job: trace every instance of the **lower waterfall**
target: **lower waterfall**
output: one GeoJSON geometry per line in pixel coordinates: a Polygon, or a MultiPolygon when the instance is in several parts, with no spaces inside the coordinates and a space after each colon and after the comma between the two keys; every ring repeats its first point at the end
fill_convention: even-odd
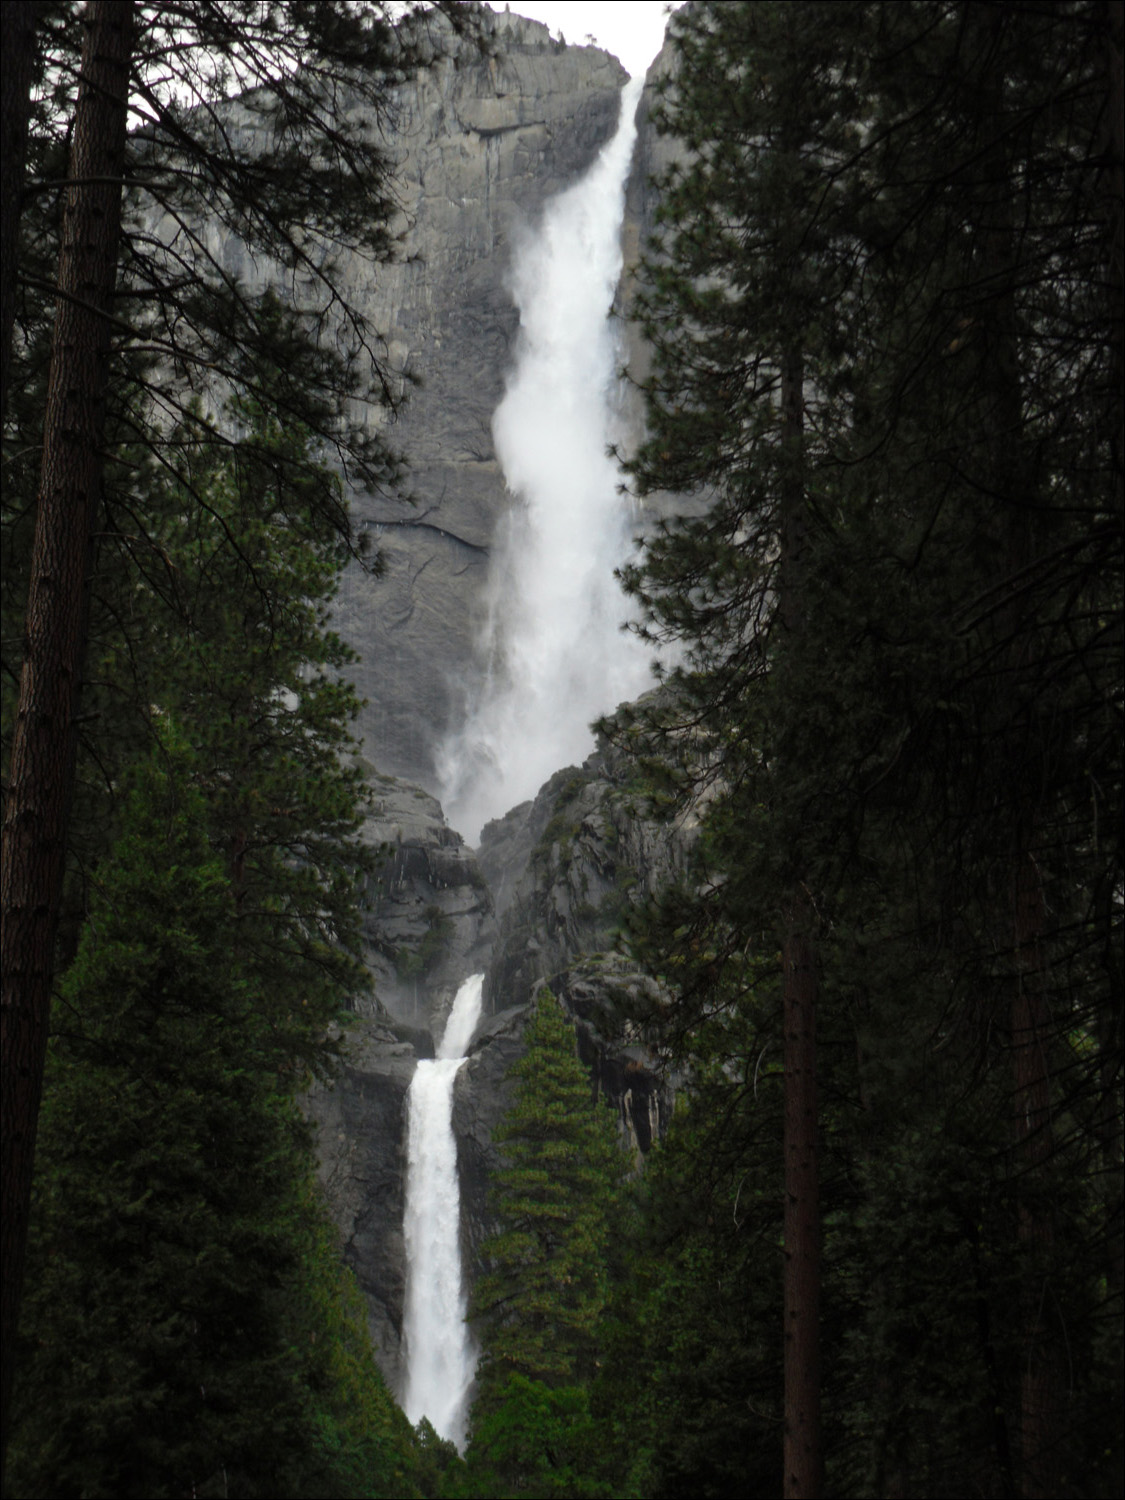
{"type": "Polygon", "coordinates": [[[403,1407],[414,1425],[425,1415],[441,1437],[452,1440],[460,1450],[464,1445],[468,1395],[477,1359],[466,1317],[460,1242],[460,1191],[452,1116],[453,1086],[480,1015],[484,974],[475,974],[461,983],[434,1060],[419,1061],[408,1092],[408,1164],[405,1200],[406,1283],[404,1329],[406,1371],[403,1407]]]}

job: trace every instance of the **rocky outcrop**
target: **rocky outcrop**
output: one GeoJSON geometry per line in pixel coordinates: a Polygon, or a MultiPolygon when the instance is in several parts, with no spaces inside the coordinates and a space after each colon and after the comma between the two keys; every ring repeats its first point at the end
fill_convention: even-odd
{"type": "Polygon", "coordinates": [[[486,1014],[454,1087],[454,1126],[458,1141],[464,1250],[471,1277],[479,1267],[481,1245],[496,1226],[489,1204],[489,1180],[499,1161],[492,1135],[510,1103],[509,1071],[523,1050],[523,1035],[538,988],[548,982],[574,1018],[580,1055],[591,1071],[593,1090],[613,1105],[638,1156],[647,1151],[666,1124],[673,1097],[647,1043],[645,1019],[664,1003],[662,987],[627,956],[619,940],[630,902],[672,880],[690,855],[691,828],[648,816],[636,787],[637,766],[628,753],[603,743],[583,766],[557,773],[534,800],[486,828],[479,859],[445,823],[437,801],[419,787],[371,773],[376,799],[364,836],[381,857],[368,881],[364,936],[377,990],[343,1035],[344,1065],[335,1085],[314,1090],[307,1109],[318,1129],[321,1176],[344,1248],[366,1298],[370,1327],[382,1367],[392,1382],[399,1382],[405,1272],[403,1233],[406,1095],[417,1058],[433,1054],[433,1035],[443,1026],[457,986],[471,971],[486,970],[486,1014]],[[497,925],[484,870],[509,894],[509,905],[497,925]]]}
{"type": "Polygon", "coordinates": [[[344,1258],[355,1274],[364,1297],[373,1346],[383,1371],[395,1390],[399,1388],[405,1269],[403,1226],[405,1163],[403,1148],[405,1098],[417,1059],[416,1047],[397,1033],[387,1017],[357,1016],[340,1038],[345,1060],[332,1086],[318,1085],[305,1100],[305,1111],[317,1135],[318,1175],[339,1236],[344,1258]]]}
{"type": "Polygon", "coordinates": [[[505,874],[510,888],[486,979],[485,1004],[496,1015],[519,1014],[547,982],[575,1020],[581,1058],[591,1070],[596,1090],[617,1108],[623,1129],[639,1154],[647,1151],[666,1123],[673,1095],[650,1049],[645,1018],[657,1014],[665,998],[661,985],[627,955],[624,938],[632,905],[671,884],[686,869],[695,833],[689,819],[663,821],[651,815],[639,784],[639,766],[628,752],[603,741],[582,766],[557,772],[533,801],[485,827],[479,853],[482,869],[493,869],[499,855],[532,846],[522,875],[505,874]]]}
{"type": "Polygon", "coordinates": [[[459,1072],[455,1083],[453,1121],[458,1144],[458,1161],[461,1190],[463,1256],[472,1281],[480,1271],[480,1247],[497,1226],[490,1208],[490,1182],[499,1158],[492,1136],[510,1105],[513,1089],[508,1080],[509,1071],[524,1051],[523,1036],[530,1014],[530,1007],[524,1005],[485,1019],[477,1032],[466,1064],[459,1072]]]}
{"type": "Polygon", "coordinates": [[[365,955],[380,1003],[401,1023],[420,1029],[428,1037],[442,1028],[458,987],[466,975],[484,969],[495,933],[492,900],[475,855],[446,823],[439,802],[424,789],[368,769],[375,802],[363,828],[363,840],[381,855],[375,873],[367,879],[363,930],[365,955]]]}
{"type": "Polygon", "coordinates": [[[307,1114],[317,1129],[319,1176],[348,1261],[364,1293],[373,1344],[385,1375],[398,1389],[405,1280],[403,1218],[406,1159],[406,1097],[418,1058],[434,1056],[434,1037],[443,1028],[459,983],[470,973],[484,969],[495,933],[491,899],[474,855],[445,823],[439,804],[423,789],[367,769],[375,800],[363,829],[364,840],[380,857],[366,884],[363,936],[367,964],[375,980],[374,996],[365,1000],[340,1036],[343,1064],[333,1084],[315,1087],[307,1101],[307,1114]]]}
{"type": "MultiPolygon", "coordinates": [[[[668,41],[649,67],[637,114],[637,136],[628,180],[622,233],[623,271],[614,309],[623,320],[626,361],[630,377],[626,395],[626,433],[635,439],[643,432],[644,414],[636,384],[646,378],[651,366],[650,352],[636,324],[628,321],[634,310],[639,281],[637,275],[642,256],[651,251],[651,238],[657,227],[658,182],[684,152],[679,142],[658,132],[654,119],[660,89],[674,71],[674,52],[668,41]]],[[[658,515],[683,508],[683,498],[669,494],[651,497],[645,507],[658,515]]]]}
{"type": "Polygon", "coordinates": [[[691,847],[692,829],[684,820],[664,822],[648,814],[643,793],[636,785],[637,767],[626,754],[602,741],[582,767],[560,770],[544,785],[535,801],[484,828],[479,855],[481,867],[488,870],[494,859],[493,840],[499,835],[513,848],[521,836],[513,825],[519,820],[525,839],[535,834],[533,850],[505,908],[485,988],[486,1006],[495,1011],[526,1002],[538,980],[558,977],[577,960],[621,949],[630,907],[642,898],[668,886],[684,868],[691,847]]]}

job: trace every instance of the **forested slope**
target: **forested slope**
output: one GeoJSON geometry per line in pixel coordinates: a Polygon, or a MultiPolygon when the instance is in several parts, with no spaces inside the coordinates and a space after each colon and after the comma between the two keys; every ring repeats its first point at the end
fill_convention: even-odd
{"type": "Polygon", "coordinates": [[[698,1086],[650,1181],[666,1251],[637,1279],[651,1381],[634,1396],[654,1456],[656,1492],[731,1493],[740,1475],[788,1493],[1108,1494],[1120,1484],[1122,834],[1122,382],[1121,11],[1104,5],[761,5],[691,6],[671,22],[679,52],[662,119],[689,152],[667,176],[638,316],[655,353],[646,383],[650,436],[631,467],[637,486],[713,493],[708,512],[657,537],[628,578],[655,635],[684,643],[676,705],[639,716],[656,749],[692,739],[698,762],[670,761],[667,791],[688,804],[710,786],[694,877],[648,912],[638,949],[677,989],[666,1035],[698,1086]]]}
{"type": "Polygon", "coordinates": [[[4,220],[19,225],[18,247],[7,246],[4,474],[4,1436],[12,1494],[415,1493],[419,1454],[375,1367],[362,1316],[314,1185],[311,1141],[296,1099],[332,1063],[327,1024],[371,983],[361,959],[358,895],[372,856],[358,836],[368,798],[350,735],[360,702],[344,676],[353,657],[328,622],[343,563],[358,553],[339,472],[375,489],[395,482],[399,460],[356,413],[394,401],[362,314],[338,295],[333,258],[346,251],[375,266],[391,252],[387,165],[378,126],[390,86],[419,64],[409,27],[393,29],[382,7],[158,5],[34,5],[5,60],[5,131],[22,118],[27,161],[4,220]],[[301,275],[303,302],[239,279],[211,252],[214,227],[232,228],[267,263],[301,275]],[[334,92],[344,86],[369,110],[365,133],[340,130],[334,92]],[[31,1198],[22,1337],[15,1330],[31,1198]],[[230,129],[233,91],[254,130],[230,129]]]}

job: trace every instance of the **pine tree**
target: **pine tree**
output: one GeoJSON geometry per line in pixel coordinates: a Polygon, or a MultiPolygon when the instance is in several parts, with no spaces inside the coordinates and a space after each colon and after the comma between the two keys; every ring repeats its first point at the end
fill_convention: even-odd
{"type": "Polygon", "coordinates": [[[482,1248],[489,1269],[473,1289],[470,1313],[483,1343],[477,1395],[472,1412],[469,1458],[470,1494],[498,1493],[533,1485],[538,1493],[606,1493],[582,1477],[591,1433],[586,1388],[594,1376],[599,1352],[599,1323],[608,1297],[608,1247],[614,1208],[628,1165],[610,1112],[592,1098],[590,1078],[577,1056],[574,1030],[558,1000],[544,988],[525,1033],[526,1051],[511,1071],[517,1086],[512,1103],[494,1137],[504,1160],[493,1181],[493,1202],[502,1227],[482,1248]]]}
{"type": "Polygon", "coordinates": [[[101,585],[116,617],[131,620],[126,654],[117,635],[94,634],[90,705],[116,724],[118,739],[106,745],[129,796],[114,802],[115,845],[90,873],[90,912],[56,1012],[39,1164],[28,1327],[13,1492],[179,1494],[185,1483],[237,1493],[360,1493],[407,1486],[414,1462],[408,1430],[376,1373],[362,1321],[339,1278],[334,1240],[313,1185],[311,1147],[295,1101],[311,1073],[332,1065],[324,1027],[367,979],[357,954],[356,879],[368,856],[355,836],[365,802],[361,781],[346,759],[357,697],[338,674],[350,658],[326,620],[345,547],[314,498],[307,474],[309,435],[241,402],[231,409],[243,432],[238,463],[189,425],[168,435],[168,468],[147,480],[147,517],[156,552],[145,574],[108,566],[101,585]]]}
{"type": "Polygon", "coordinates": [[[811,593],[821,474],[833,460],[827,436],[846,416],[853,394],[841,353],[848,346],[853,249],[841,225],[848,212],[834,174],[854,147],[857,21],[854,7],[706,6],[678,26],[678,69],[669,84],[667,125],[684,140],[690,154],[664,184],[662,257],[653,262],[650,294],[639,299],[641,325],[656,349],[647,389],[655,429],[633,465],[642,487],[677,483],[715,498],[703,517],[656,541],[628,581],[650,607],[656,631],[687,635],[692,668],[678,682],[685,713],[722,745],[721,775],[731,771],[730,739],[748,735],[739,698],[768,675],[788,684],[784,707],[766,710],[770,756],[749,795],[789,822],[774,844],[772,915],[784,975],[785,1109],[785,1493],[811,1494],[821,1489],[819,1196],[816,1045],[819,828],[793,792],[817,767],[816,703],[809,679],[811,593]]]}
{"type": "Polygon", "coordinates": [[[574,1030],[556,997],[543,990],[525,1034],[526,1051],[511,1071],[517,1086],[512,1104],[494,1137],[505,1162],[494,1178],[494,1202],[504,1227],[483,1248],[490,1269],[474,1289],[472,1316],[486,1332],[482,1379],[486,1385],[500,1372],[514,1371],[551,1384],[570,1384],[590,1378],[595,1357],[597,1320],[606,1296],[606,1253],[614,1196],[625,1170],[625,1160],[609,1110],[592,1100],[590,1079],[577,1054],[574,1030]]]}
{"type": "Polygon", "coordinates": [[[722,1039],[722,1060],[705,1061],[707,1041],[700,1039],[688,1084],[677,1091],[676,1107],[667,1131],[646,1157],[638,1215],[621,1226],[618,1249],[621,1268],[604,1321],[604,1357],[591,1402],[605,1452],[605,1466],[627,1494],[724,1497],[734,1493],[779,1494],[783,1480],[778,1435],[782,1409],[781,1265],[777,1250],[783,1231],[779,1153],[783,1075],[778,1062],[760,1057],[771,1017],[742,1020],[745,1045],[757,1068],[747,1081],[731,1062],[729,1028],[722,1039]]]}
{"type": "MultiPolygon", "coordinates": [[[[373,489],[394,482],[400,466],[379,432],[356,415],[362,403],[393,407],[396,396],[365,319],[339,292],[338,254],[354,250],[375,263],[390,252],[388,166],[376,136],[390,81],[415,65],[417,32],[394,26],[389,7],[239,3],[147,6],[128,0],[89,0],[75,29],[70,8],[41,7],[42,70],[49,86],[45,136],[67,142],[62,153],[32,141],[31,161],[54,160],[53,177],[28,181],[25,203],[63,198],[57,272],[43,270],[44,251],[21,259],[24,288],[57,299],[45,402],[23,397],[39,377],[37,339],[22,341],[29,355],[11,380],[17,451],[42,453],[36,502],[5,487],[6,518],[35,515],[35,538],[23,578],[28,606],[16,676],[3,830],[4,1244],[2,1431],[6,1436],[27,1207],[56,944],[71,835],[79,693],[85,673],[90,564],[98,536],[111,533],[145,558],[155,545],[131,487],[107,484],[106,453],[142,443],[160,463],[170,422],[191,416],[203,391],[220,400],[215,384],[267,399],[258,376],[272,371],[268,402],[283,420],[305,427],[322,450],[334,452],[352,480],[373,489]],[[290,319],[278,320],[269,297],[240,283],[216,255],[211,237],[219,228],[313,291],[290,319]],[[371,130],[340,128],[336,113],[343,90],[370,114],[371,130]],[[80,60],[73,51],[73,32],[83,35],[80,60]],[[127,133],[129,111],[144,123],[127,133]]],[[[341,489],[315,459],[304,466],[318,505],[348,546],[352,540],[341,489]]],[[[55,224],[49,211],[21,216],[28,240],[53,239],[55,224]]],[[[236,445],[238,436],[212,423],[209,441],[236,445]]],[[[40,300],[31,295],[31,328],[45,319],[40,300]]],[[[23,571],[6,561],[8,589],[23,571]]]]}
{"type": "Polygon", "coordinates": [[[59,301],[43,437],[43,455],[19,697],[5,800],[0,878],[3,987],[3,1289],[0,1454],[5,1450],[32,1168],[74,771],[73,724],[81,675],[89,550],[101,480],[111,307],[116,279],[129,70],[133,47],[133,5],[93,0],[86,16],[83,81],[75,106],[71,175],[79,185],[68,192],[58,270],[59,301]]]}
{"type": "Polygon", "coordinates": [[[77,958],[64,979],[48,1074],[37,1173],[23,1376],[18,1389],[11,1494],[159,1496],[185,1492],[253,1495],[370,1493],[372,1485],[402,1486],[411,1461],[408,1429],[375,1371],[363,1319],[342,1284],[336,1248],[316,1190],[310,1142],[293,1094],[320,1029],[320,1016],[290,994],[288,1018],[241,939],[228,862],[208,839],[209,807],[192,774],[192,755],[168,720],[161,753],[135,772],[120,839],[102,876],[77,958]]]}
{"type": "Polygon", "coordinates": [[[228,418],[243,434],[237,456],[206,443],[206,426],[188,424],[169,436],[166,466],[151,482],[148,513],[155,554],[139,580],[123,547],[104,583],[115,623],[131,611],[137,623],[125,653],[118,631],[96,633],[93,702],[137,755],[162,715],[171,715],[192,748],[195,781],[205,794],[209,836],[226,861],[238,918],[243,963],[260,965],[268,993],[310,1016],[335,1014],[343,995],[369,984],[358,954],[356,879],[370,855],[357,835],[367,798],[361,772],[349,759],[359,699],[344,674],[354,656],[330,627],[329,612],[348,549],[316,501],[326,476],[309,477],[310,434],[247,401],[232,401],[228,418]]]}
{"type": "MultiPolygon", "coordinates": [[[[1120,402],[1115,216],[1105,197],[1113,156],[1114,41],[1103,6],[699,5],[675,20],[681,60],[668,85],[665,121],[689,149],[667,185],[641,325],[655,345],[647,440],[633,466],[640,489],[694,489],[708,508],[658,536],[628,580],[650,611],[650,629],[685,642],[685,664],[649,719],[688,798],[706,781],[700,870],[652,916],[650,958],[680,990],[668,1032],[689,1058],[728,1012],[766,1017],[761,967],[777,946],[779,899],[802,888],[816,918],[819,1060],[827,1063],[822,1203],[829,1259],[824,1292],[830,1470],[841,1487],[988,1486],[1032,1494],[1058,1487],[1075,1468],[1110,1473],[1080,1408],[1107,1410],[1116,1379],[1103,1351],[1121,1335],[1116,1289],[1100,1310],[1098,1259],[1118,1264],[1117,1204],[1104,1203],[1105,1238],[1090,1239],[1104,1160],[1120,1171],[1121,1105],[1114,987],[1120,974],[1121,920],[1104,895],[1121,884],[1122,843],[1103,837],[1108,808],[1121,821],[1120,731],[1109,732],[1122,676],[1120,450],[1105,403],[1120,402]],[[786,405],[800,386],[803,532],[787,529],[786,405]],[[844,1396],[840,1374],[876,1366],[898,1372],[876,1391],[877,1420],[865,1427],[859,1373],[844,1396]],[[1078,1336],[1089,1353],[1087,1398],[1064,1393],[1062,1350],[1078,1336]],[[800,557],[800,631],[788,620],[786,566],[800,557]],[[841,1347],[832,1331],[861,1308],[866,1345],[841,1347]],[[928,1361],[918,1354],[918,1308],[926,1307],[928,1361]],[[900,1226],[890,1206],[897,1193],[916,1211],[900,1226]],[[862,1479],[848,1469],[864,1448],[870,1461],[862,1479]]],[[[727,1066],[745,1091],[753,1070],[731,1021],[727,1066]]]]}
{"type": "Polygon", "coordinates": [[[290,1459],[299,1415],[299,1390],[291,1379],[274,1379],[271,1399],[263,1401],[265,1382],[282,1369],[283,1331],[270,1305],[296,1268],[286,1223],[299,1211],[299,1125],[278,1073],[285,1060],[234,956],[227,874],[205,840],[202,798],[156,772],[142,777],[83,945],[62,991],[60,1029],[45,1105],[28,1328],[36,1330],[23,1392],[25,1428],[13,1482],[31,1493],[171,1494],[191,1485],[213,1487],[222,1469],[251,1474],[290,1459]]]}

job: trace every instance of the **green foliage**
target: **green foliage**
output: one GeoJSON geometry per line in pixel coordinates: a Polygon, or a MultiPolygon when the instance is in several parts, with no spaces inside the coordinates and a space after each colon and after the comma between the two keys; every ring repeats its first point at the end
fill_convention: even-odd
{"type": "Polygon", "coordinates": [[[484,1247],[490,1270],[474,1287],[471,1316],[482,1325],[484,1348],[481,1375],[482,1390],[512,1371],[550,1383],[570,1384],[591,1376],[595,1357],[597,1321],[606,1296],[606,1251],[614,1198],[627,1166],[610,1113],[592,1100],[589,1076],[577,1057],[573,1027],[551,992],[542,991],[525,1036],[527,1050],[511,1071],[517,1083],[514,1101],[494,1137],[505,1161],[494,1180],[494,1203],[503,1227],[484,1247]]]}
{"type": "MultiPolygon", "coordinates": [[[[587,1447],[584,1388],[596,1372],[600,1321],[608,1296],[610,1231],[628,1163],[610,1113],[592,1099],[590,1080],[577,1055],[574,1030],[561,1005],[548,990],[541,991],[525,1035],[527,1050],[511,1071],[517,1085],[513,1102],[495,1136],[505,1162],[493,1180],[494,1207],[502,1227],[483,1247],[489,1270],[474,1286],[470,1312],[483,1342],[468,1461],[474,1494],[547,1482],[543,1475],[556,1467],[562,1476],[587,1447]]],[[[542,1493],[565,1493],[573,1477],[542,1493]]]]}
{"type": "Polygon", "coordinates": [[[27,1347],[12,1465],[12,1494],[173,1495],[194,1484],[198,1493],[262,1494],[363,1493],[373,1471],[388,1480],[405,1469],[410,1437],[376,1374],[353,1294],[346,1293],[313,1185],[308,1136],[293,1099],[297,1059],[314,1045],[317,1020],[303,1016],[304,1044],[295,1040],[293,1018],[278,1026],[275,1007],[239,951],[240,920],[226,868],[208,846],[206,804],[185,773],[186,753],[169,738],[161,761],[138,769],[125,815],[125,828],[102,877],[78,955],[63,984],[41,1125],[27,1314],[27,1347]]]}
{"type": "MultiPolygon", "coordinates": [[[[359,549],[335,473],[320,461],[329,454],[353,484],[375,492],[397,483],[402,466],[369,408],[393,408],[402,397],[401,383],[391,384],[374,331],[344,289],[343,260],[353,256],[373,267],[394,253],[389,221],[396,212],[382,130],[390,85],[415,69],[427,24],[413,25],[412,6],[189,1],[173,14],[161,5],[136,5],[138,41],[133,60],[114,332],[105,388],[90,397],[107,403],[106,453],[110,461],[100,497],[99,543],[132,552],[131,567],[143,575],[160,555],[136,481],[140,454],[162,469],[178,428],[200,422],[199,393],[210,393],[207,441],[213,447],[240,448],[243,432],[216,419],[224,392],[268,408],[286,428],[313,434],[303,473],[317,511],[343,542],[359,549]],[[273,293],[241,268],[255,262],[290,290],[290,307],[281,317],[273,293]],[[350,101],[346,125],[336,109],[343,90],[350,101]]],[[[76,2],[36,5],[38,74],[31,120],[25,190],[19,200],[21,247],[12,379],[4,432],[3,542],[4,759],[7,764],[14,687],[18,677],[53,322],[61,217],[84,31],[76,2]]],[[[126,653],[133,610],[113,618],[117,647],[126,653]]],[[[446,19],[460,31],[473,25],[467,8],[449,4],[446,19]]],[[[98,625],[100,579],[94,585],[92,620],[98,625]]],[[[100,749],[88,726],[83,738],[100,749]]]]}
{"type": "MultiPolygon", "coordinates": [[[[371,491],[396,483],[401,466],[367,407],[399,402],[360,309],[345,296],[341,256],[375,263],[391,255],[389,174],[381,127],[390,85],[416,68],[432,16],[415,27],[412,7],[221,3],[138,7],[111,358],[81,400],[107,413],[91,565],[76,786],[58,970],[69,969],[58,999],[40,1151],[27,1358],[13,1479],[19,1492],[93,1494],[412,1493],[413,1439],[379,1379],[311,1185],[310,1149],[294,1099],[313,1073],[332,1065],[323,1027],[367,980],[359,955],[355,876],[371,859],[356,835],[366,805],[360,770],[348,765],[357,698],[343,676],[352,657],[327,625],[336,578],[346,558],[359,555],[340,475],[371,491]],[[288,307],[261,284],[272,271],[289,289],[288,307]],[[239,274],[240,249],[255,266],[252,285],[239,274]]],[[[5,757],[13,719],[51,344],[60,217],[84,30],[73,2],[34,6],[40,41],[26,189],[18,199],[22,240],[13,386],[4,417],[3,706],[5,757]]],[[[456,30],[472,23],[462,6],[442,6],[456,30]]]]}
{"type": "Polygon", "coordinates": [[[131,706],[105,750],[121,770],[108,808],[117,841],[91,874],[87,919],[57,1007],[39,1149],[23,1387],[12,1468],[13,1493],[128,1494],[324,1494],[413,1493],[414,1439],[376,1372],[357,1295],[344,1281],[313,1183],[310,1143],[294,1099],[311,1074],[332,1064],[323,1029],[365,977],[356,952],[356,874],[367,858],[356,836],[365,793],[344,759],[357,700],[338,674],[350,658],[325,621],[343,551],[304,487],[308,436],[241,407],[247,442],[233,467],[196,426],[175,434],[175,461],[149,491],[149,528],[159,543],[147,573],[106,578],[132,622],[128,656],[102,651],[95,701],[131,706]]]}
{"type": "Polygon", "coordinates": [[[317,1200],[314,1220],[288,1314],[291,1321],[291,1348],[304,1355],[303,1380],[310,1394],[309,1420],[314,1440],[299,1483],[301,1495],[333,1497],[406,1496],[435,1493],[425,1488],[425,1455],[378,1369],[368,1332],[365,1304],[352,1273],[340,1264],[338,1240],[317,1200]]]}
{"type": "Polygon", "coordinates": [[[756,1092],[728,1068],[698,1081],[689,1100],[680,1098],[669,1131],[649,1155],[640,1192],[640,1211],[620,1247],[621,1264],[604,1325],[604,1362],[591,1396],[604,1448],[612,1453],[623,1494],[676,1496],[780,1492],[777,1446],[781,1350],[779,1241],[781,1217],[776,1146],[781,1082],[776,1069],[759,1077],[756,1092]]]}
{"type": "Polygon", "coordinates": [[[417,1485],[422,1496],[445,1496],[454,1492],[462,1476],[464,1464],[453,1441],[441,1438],[428,1419],[423,1416],[414,1430],[417,1485]]]}
{"type": "Polygon", "coordinates": [[[779,1208],[764,1207],[778,1166],[776,960],[785,894],[798,886],[817,917],[825,1428],[830,1486],[837,1493],[1114,1492],[1122,1456],[1085,1416],[1120,1396],[1121,1237],[1120,1183],[1122,1124],[1120,1009],[1122,848],[1120,443],[1121,335],[1120,205],[1104,199],[1102,133],[1112,39],[1099,6],[703,4],[676,13],[677,63],[664,88],[662,123],[689,146],[661,183],[661,221],[637,311],[655,352],[645,388],[650,432],[631,466],[638,489],[692,491],[708,503],[659,534],[625,580],[647,611],[648,631],[684,647],[668,691],[615,731],[665,763],[653,803],[692,806],[701,822],[695,869],[633,924],[638,953],[676,991],[661,1032],[699,1095],[652,1174],[648,1245],[658,1260],[629,1293],[658,1377],[648,1390],[607,1382],[598,1397],[623,1436],[636,1413],[652,1493],[776,1488],[779,1364],[754,1344],[761,1286],[777,1286],[779,1208]],[[694,1201],[694,1222],[659,1236],[694,1201]]]}
{"type": "MultiPolygon", "coordinates": [[[[294,1042],[310,1016],[325,1020],[339,1009],[341,994],[367,984],[358,954],[356,876],[371,860],[357,833],[368,795],[359,769],[346,762],[359,699],[342,675],[353,656],[329,626],[328,615],[346,550],[316,502],[325,475],[310,480],[310,434],[248,403],[234,402],[228,415],[244,435],[237,455],[215,442],[208,426],[192,422],[170,435],[165,466],[146,476],[149,549],[139,576],[130,538],[107,538],[100,578],[103,606],[93,626],[90,708],[113,731],[101,737],[98,759],[110,766],[141,756],[170,716],[184,740],[192,779],[203,795],[211,845],[225,860],[238,916],[240,952],[278,1003],[277,1026],[294,1019],[294,1042]]],[[[94,783],[82,809],[87,838],[104,838],[114,805],[94,783]]]]}
{"type": "Polygon", "coordinates": [[[597,1473],[596,1430],[591,1420],[586,1388],[578,1386],[553,1386],[512,1371],[495,1389],[487,1411],[475,1421],[473,1436],[463,1473],[442,1492],[449,1497],[479,1497],[484,1500],[502,1496],[603,1497],[615,1493],[597,1473]]]}

